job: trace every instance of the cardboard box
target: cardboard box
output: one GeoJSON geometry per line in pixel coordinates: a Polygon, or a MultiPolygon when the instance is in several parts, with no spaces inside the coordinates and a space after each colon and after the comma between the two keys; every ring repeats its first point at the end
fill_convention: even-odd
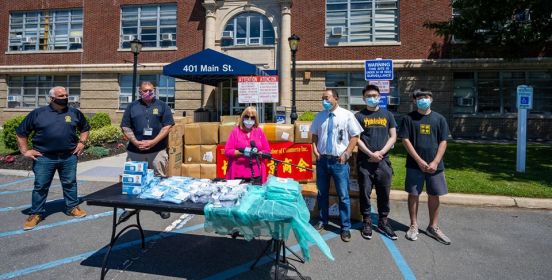
{"type": "Polygon", "coordinates": [[[312,143],[312,136],[310,132],[309,133],[310,127],[312,122],[308,121],[296,121],[295,124],[295,132],[294,130],[295,137],[294,139],[295,143],[312,143]]]}
{"type": "Polygon", "coordinates": [[[182,124],[174,124],[176,125],[172,126],[169,132],[168,141],[168,145],[171,146],[181,146],[183,143],[184,125],[182,124]]]}
{"type": "MultiPolygon", "coordinates": [[[[329,200],[329,214],[330,218],[335,218],[339,219],[339,197],[330,195],[329,200]]],[[[350,200],[351,218],[351,220],[357,220],[362,221],[362,216],[360,212],[360,208],[359,199],[357,198],[352,198],[351,196],[350,200]]]]}
{"type": "Polygon", "coordinates": [[[200,173],[200,178],[205,179],[215,179],[216,177],[216,164],[200,164],[200,169],[201,175],[200,173]]]}
{"type": "Polygon", "coordinates": [[[180,176],[181,172],[181,166],[183,158],[183,146],[180,146],[176,147],[169,147],[168,156],[168,161],[167,176],[180,176]]]}
{"type": "Polygon", "coordinates": [[[318,193],[318,191],[317,187],[315,183],[308,183],[306,184],[301,184],[302,188],[302,195],[305,196],[312,196],[316,197],[318,193]]]}
{"type": "Polygon", "coordinates": [[[181,176],[197,178],[200,178],[201,174],[200,169],[200,164],[182,164],[181,167],[181,176]]]}
{"type": "Polygon", "coordinates": [[[184,130],[184,144],[189,145],[209,145],[218,144],[219,135],[218,132],[219,123],[209,122],[202,123],[190,123],[185,125],[184,130]]]}
{"type": "Polygon", "coordinates": [[[183,117],[173,116],[173,118],[175,122],[175,124],[178,124],[183,125],[189,123],[193,123],[193,117],[183,117]]]}
{"type": "Polygon", "coordinates": [[[240,116],[230,115],[226,115],[228,116],[220,116],[220,123],[221,125],[225,124],[230,125],[236,125],[238,122],[240,116]]]}
{"type": "Polygon", "coordinates": [[[237,125],[231,124],[221,124],[219,127],[219,142],[222,144],[226,143],[231,133],[236,126],[237,125]]]}
{"type": "Polygon", "coordinates": [[[216,151],[217,145],[201,145],[200,148],[200,162],[206,164],[216,164],[216,151]]]}
{"type": "MultiPolygon", "coordinates": [[[[360,194],[359,186],[358,183],[357,179],[352,179],[352,178],[348,181],[350,181],[349,186],[349,196],[352,198],[358,198],[360,194]]],[[[329,194],[332,195],[337,196],[337,193],[335,185],[334,180],[330,180],[330,185],[329,194]]]]}
{"type": "Polygon", "coordinates": [[[183,163],[187,164],[196,163],[201,163],[201,146],[199,145],[184,145],[184,156],[183,163]]]}
{"type": "Polygon", "coordinates": [[[281,124],[269,123],[259,124],[259,126],[263,131],[267,138],[268,142],[287,142],[285,141],[294,142],[294,125],[290,124],[281,124]]]}

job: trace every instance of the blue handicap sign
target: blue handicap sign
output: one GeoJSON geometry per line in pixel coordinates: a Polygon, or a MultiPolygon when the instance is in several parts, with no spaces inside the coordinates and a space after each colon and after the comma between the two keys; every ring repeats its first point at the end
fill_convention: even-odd
{"type": "Polygon", "coordinates": [[[521,105],[529,105],[529,98],[526,96],[522,96],[520,102],[521,105]]]}
{"type": "Polygon", "coordinates": [[[393,80],[393,60],[377,59],[379,60],[365,60],[365,80],[368,81],[373,80],[371,81],[384,80],[393,80]]]}
{"type": "Polygon", "coordinates": [[[276,118],[276,123],[280,124],[284,124],[285,122],[285,115],[277,115],[276,118]]]}

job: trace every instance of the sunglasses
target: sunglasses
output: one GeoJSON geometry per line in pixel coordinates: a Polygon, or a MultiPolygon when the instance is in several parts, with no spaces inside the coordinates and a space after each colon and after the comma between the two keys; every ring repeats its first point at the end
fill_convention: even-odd
{"type": "Polygon", "coordinates": [[[245,120],[249,119],[250,120],[256,120],[256,117],[254,116],[244,116],[243,120],[244,119],[245,120]]]}

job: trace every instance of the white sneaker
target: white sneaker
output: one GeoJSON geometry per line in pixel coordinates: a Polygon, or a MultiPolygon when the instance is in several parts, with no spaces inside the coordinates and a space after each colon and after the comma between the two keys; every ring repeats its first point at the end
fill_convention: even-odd
{"type": "Polygon", "coordinates": [[[416,225],[411,225],[409,229],[406,234],[406,239],[413,241],[417,240],[418,238],[419,231],[418,230],[418,226],[416,225]]]}

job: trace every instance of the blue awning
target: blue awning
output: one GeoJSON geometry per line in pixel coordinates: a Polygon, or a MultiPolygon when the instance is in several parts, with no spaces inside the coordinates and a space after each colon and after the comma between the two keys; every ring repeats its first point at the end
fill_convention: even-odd
{"type": "Polygon", "coordinates": [[[209,85],[215,86],[219,83],[238,76],[256,75],[261,76],[269,75],[266,72],[260,69],[255,65],[210,49],[207,49],[174,62],[163,67],[163,75],[182,79],[209,85]]]}

